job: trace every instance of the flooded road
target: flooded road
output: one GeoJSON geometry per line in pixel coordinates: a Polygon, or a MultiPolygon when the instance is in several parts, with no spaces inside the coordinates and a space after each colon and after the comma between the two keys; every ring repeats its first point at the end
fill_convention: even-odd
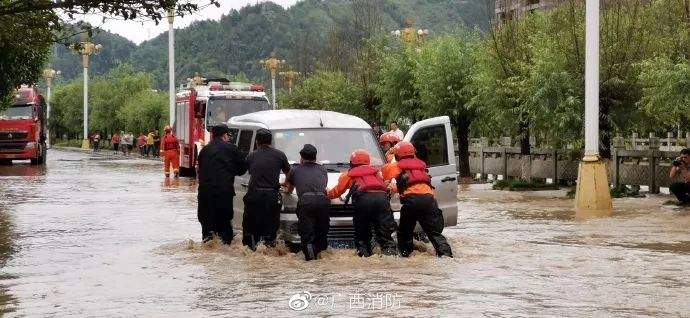
{"type": "Polygon", "coordinates": [[[165,183],[158,163],[144,160],[113,160],[79,153],[51,151],[47,168],[19,165],[0,167],[0,316],[15,317],[85,316],[94,317],[130,316],[159,317],[257,316],[288,317],[299,315],[325,316],[410,317],[435,316],[472,317],[534,316],[543,317],[690,317],[690,211],[660,207],[668,196],[616,200],[613,218],[577,220],[564,191],[517,193],[491,191],[487,185],[461,186],[459,225],[445,230],[456,255],[456,259],[436,259],[423,244],[411,259],[381,258],[358,259],[352,250],[329,250],[322,260],[308,263],[281,247],[249,254],[236,239],[231,247],[199,244],[200,231],[196,216],[196,185],[187,179],[165,183]],[[311,296],[309,304],[302,312],[297,301],[311,296]]]}

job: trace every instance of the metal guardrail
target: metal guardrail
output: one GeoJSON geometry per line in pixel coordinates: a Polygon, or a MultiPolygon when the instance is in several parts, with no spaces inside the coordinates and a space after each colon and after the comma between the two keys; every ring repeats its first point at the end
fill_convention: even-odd
{"type": "MultiPolygon", "coordinates": [[[[615,146],[612,150],[612,157],[608,164],[609,172],[609,179],[613,185],[618,186],[623,185],[648,186],[651,193],[658,193],[660,187],[667,187],[674,182],[683,181],[680,177],[672,179],[668,177],[672,166],[671,162],[679,155],[678,151],[659,150],[659,139],[652,137],[649,141],[648,149],[642,150],[631,150],[625,149],[619,138],[614,142],[615,146]]],[[[469,158],[470,172],[480,179],[487,179],[489,175],[496,177],[501,176],[505,179],[510,178],[521,177],[524,157],[518,147],[469,147],[469,158]]],[[[578,166],[583,154],[581,150],[553,149],[542,149],[532,148],[529,157],[529,167],[531,177],[537,179],[550,179],[557,183],[562,180],[574,182],[577,180],[578,166]]]]}

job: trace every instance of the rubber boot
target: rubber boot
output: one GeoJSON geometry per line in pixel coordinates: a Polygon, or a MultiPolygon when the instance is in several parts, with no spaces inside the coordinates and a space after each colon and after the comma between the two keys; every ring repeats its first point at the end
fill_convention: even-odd
{"type": "Polygon", "coordinates": [[[369,257],[372,255],[372,251],[370,246],[366,242],[362,241],[358,241],[356,245],[357,245],[357,255],[361,257],[369,257]]]}

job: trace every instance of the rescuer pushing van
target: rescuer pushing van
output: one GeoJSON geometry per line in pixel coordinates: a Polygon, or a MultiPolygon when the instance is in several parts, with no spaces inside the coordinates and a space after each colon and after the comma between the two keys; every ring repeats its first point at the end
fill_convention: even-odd
{"type": "Polygon", "coordinates": [[[379,143],[382,149],[385,154],[386,161],[389,163],[394,161],[394,147],[397,143],[401,141],[399,137],[395,133],[387,132],[382,134],[379,138],[379,143]]]}
{"type": "Polygon", "coordinates": [[[235,176],[244,174],[247,170],[245,158],[234,144],[228,143],[230,130],[224,123],[211,128],[212,141],[200,151],[198,161],[198,219],[201,225],[203,242],[212,239],[214,235],[219,236],[223,243],[230,244],[233,237],[232,224],[233,214],[234,182],[235,176]]]}
{"type": "Polygon", "coordinates": [[[319,252],[326,250],[328,246],[328,233],[330,225],[329,209],[330,201],[326,195],[326,190],[328,179],[328,171],[321,165],[316,162],[317,150],[312,144],[305,144],[302,150],[300,150],[300,164],[296,166],[292,169],[287,177],[286,182],[287,187],[286,192],[290,195],[295,187],[297,190],[298,200],[296,212],[298,219],[299,234],[301,239],[302,250],[307,261],[319,258],[319,252]]]}
{"type": "Polygon", "coordinates": [[[366,150],[358,149],[351,154],[350,161],[350,170],[342,173],[336,186],[328,192],[329,198],[334,199],[339,197],[349,188],[348,198],[352,198],[355,209],[355,214],[353,220],[355,231],[355,245],[358,256],[367,257],[372,256],[371,235],[371,226],[373,225],[378,242],[384,254],[389,255],[396,255],[397,251],[392,235],[396,229],[396,225],[390,205],[388,189],[379,170],[370,165],[370,154],[366,150]]]}
{"type": "Polygon", "coordinates": [[[413,238],[415,226],[418,222],[434,247],[438,256],[452,257],[451,247],[442,233],[444,222],[442,213],[438,206],[425,162],[415,157],[416,151],[415,147],[409,142],[401,142],[396,145],[395,152],[396,162],[387,164],[382,171],[386,181],[396,180],[396,185],[402,205],[397,238],[401,255],[407,257],[411,254],[413,246],[413,238]]]}
{"type": "Polygon", "coordinates": [[[244,204],[243,233],[243,244],[251,249],[255,250],[259,242],[263,241],[266,246],[275,246],[275,242],[280,223],[280,210],[282,203],[282,198],[280,191],[279,177],[281,171],[287,175],[291,169],[287,157],[283,152],[272,147],[272,133],[266,129],[259,129],[256,134],[257,149],[247,156],[247,162],[250,178],[247,192],[243,199],[244,204]]]}

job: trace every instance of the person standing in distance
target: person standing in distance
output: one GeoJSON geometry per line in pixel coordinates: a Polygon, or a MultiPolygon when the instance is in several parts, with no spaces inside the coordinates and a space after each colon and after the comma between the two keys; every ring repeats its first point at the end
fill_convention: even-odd
{"type": "Polygon", "coordinates": [[[394,121],[390,123],[390,133],[392,133],[396,135],[399,140],[405,139],[404,138],[404,133],[399,127],[397,122],[394,121]]]}
{"type": "Polygon", "coordinates": [[[319,258],[319,253],[327,249],[328,245],[327,235],[329,230],[330,224],[329,209],[330,201],[326,195],[326,190],[328,179],[328,174],[326,169],[321,165],[316,162],[317,150],[312,144],[305,144],[303,148],[300,152],[301,160],[300,165],[298,165],[291,170],[286,179],[287,188],[286,193],[291,194],[296,187],[297,190],[298,200],[296,213],[298,218],[299,233],[301,240],[302,250],[307,261],[319,258]]]}
{"type": "Polygon", "coordinates": [[[175,135],[172,132],[172,128],[169,126],[165,126],[165,136],[163,137],[162,144],[160,152],[164,159],[164,173],[166,178],[169,178],[170,174],[170,166],[172,165],[173,168],[174,178],[179,178],[179,159],[180,151],[179,142],[175,135]]]}
{"type": "Polygon", "coordinates": [[[681,150],[680,156],[673,161],[669,176],[672,180],[678,176],[682,177],[682,181],[673,183],[669,187],[671,194],[675,195],[679,202],[679,205],[690,205],[690,149],[686,148],[681,150]]]}
{"type": "Polygon", "coordinates": [[[246,171],[246,163],[244,157],[235,145],[228,143],[230,130],[224,123],[211,128],[212,141],[200,151],[198,159],[198,217],[202,230],[202,238],[204,242],[211,240],[214,235],[218,236],[224,244],[230,244],[233,237],[232,222],[233,216],[234,178],[238,175],[243,175],[246,171]]]}
{"type": "Polygon", "coordinates": [[[247,192],[243,199],[244,203],[243,234],[243,244],[252,250],[256,250],[257,245],[262,240],[266,246],[274,247],[280,219],[280,210],[282,203],[282,197],[280,191],[279,177],[281,170],[286,176],[291,169],[286,156],[282,151],[272,148],[272,133],[266,129],[259,129],[256,134],[257,149],[248,155],[247,162],[250,178],[247,192]]]}

